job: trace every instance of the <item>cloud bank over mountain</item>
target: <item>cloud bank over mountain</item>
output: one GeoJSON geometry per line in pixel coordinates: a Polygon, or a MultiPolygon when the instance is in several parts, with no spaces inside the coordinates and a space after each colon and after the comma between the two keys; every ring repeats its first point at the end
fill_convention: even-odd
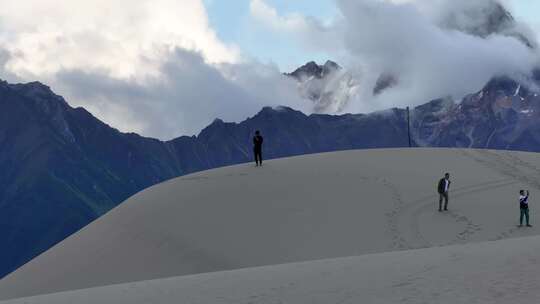
{"type": "MultiPolygon", "coordinates": [[[[345,109],[353,112],[377,110],[395,106],[417,105],[427,100],[449,95],[457,99],[480,88],[493,76],[503,74],[518,76],[527,75],[540,59],[534,32],[528,26],[513,18],[500,2],[490,0],[472,1],[461,0],[411,1],[369,0],[336,0],[341,14],[331,24],[323,25],[308,21],[309,17],[302,23],[297,15],[275,17],[287,21],[288,27],[276,27],[278,20],[269,20],[273,14],[261,11],[272,9],[262,0],[253,0],[252,14],[269,28],[290,35],[314,37],[318,31],[328,47],[343,48],[339,60],[356,79],[360,87],[355,89],[357,93],[345,109]],[[398,83],[377,96],[373,96],[373,89],[381,75],[393,75],[398,83]]],[[[301,42],[309,44],[309,39],[297,39],[301,42]]],[[[313,44],[305,47],[317,47],[313,44]]]]}
{"type": "Polygon", "coordinates": [[[115,79],[99,73],[89,73],[79,70],[64,71],[56,75],[60,89],[76,100],[90,100],[89,108],[92,112],[99,113],[107,121],[114,121],[120,118],[128,130],[142,130],[144,135],[154,135],[160,138],[170,139],[183,134],[195,134],[217,117],[229,121],[241,121],[267,105],[279,106],[284,101],[292,104],[295,108],[307,110],[306,104],[296,92],[296,88],[293,82],[283,77],[275,67],[254,63],[222,64],[218,66],[206,64],[199,54],[177,48],[173,53],[167,55],[167,60],[160,65],[159,70],[162,75],[158,78],[150,78],[143,84],[131,79],[115,79]]]}
{"type": "Polygon", "coordinates": [[[238,121],[252,115],[263,106],[287,105],[307,113],[318,112],[333,113],[374,111],[396,106],[417,105],[433,98],[450,95],[457,99],[480,88],[492,77],[499,74],[526,75],[538,62],[539,55],[534,31],[508,13],[501,4],[492,0],[470,1],[428,0],[335,0],[340,12],[331,22],[300,14],[282,15],[264,0],[250,0],[250,21],[301,45],[307,49],[325,53],[339,62],[345,69],[321,85],[323,93],[340,104],[327,104],[323,107],[303,98],[294,79],[282,75],[277,65],[257,62],[235,45],[222,42],[211,27],[203,0],[111,1],[26,0],[20,1],[0,0],[0,77],[12,81],[41,81],[50,85],[74,105],[83,106],[101,119],[123,131],[133,131],[146,135],[167,139],[183,134],[195,134],[216,117],[238,121]],[[380,83],[381,75],[393,78],[392,86],[373,93],[380,83]]]}
{"type": "Polygon", "coordinates": [[[8,0],[0,0],[3,9],[0,13],[0,77],[12,81],[42,81],[52,86],[72,104],[85,107],[101,119],[124,131],[134,131],[147,135],[167,139],[184,134],[194,134],[218,116],[228,120],[241,120],[259,110],[262,106],[288,103],[305,110],[292,81],[284,79],[276,66],[262,64],[244,59],[238,47],[222,42],[210,26],[206,10],[201,0],[113,1],[32,0],[15,2],[8,0]]]}

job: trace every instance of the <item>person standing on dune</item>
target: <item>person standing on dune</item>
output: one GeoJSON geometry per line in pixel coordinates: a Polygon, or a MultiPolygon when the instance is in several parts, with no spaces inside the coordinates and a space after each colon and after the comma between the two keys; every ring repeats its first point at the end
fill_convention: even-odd
{"type": "Polygon", "coordinates": [[[254,137],[253,138],[253,144],[254,154],[256,165],[257,166],[262,166],[262,150],[263,138],[260,133],[261,132],[257,130],[254,137]]]}
{"type": "Polygon", "coordinates": [[[529,191],[520,190],[519,202],[520,204],[520,223],[518,227],[522,227],[523,225],[523,218],[525,217],[527,227],[533,227],[530,225],[529,218],[529,209],[528,205],[529,191]],[[525,194],[526,191],[526,196],[525,194]]]}
{"type": "Polygon", "coordinates": [[[451,182],[449,179],[451,174],[447,173],[446,172],[444,178],[441,179],[438,184],[439,202],[439,212],[443,211],[442,206],[443,199],[445,200],[444,209],[444,211],[447,211],[449,198],[448,195],[449,189],[451,182]]]}

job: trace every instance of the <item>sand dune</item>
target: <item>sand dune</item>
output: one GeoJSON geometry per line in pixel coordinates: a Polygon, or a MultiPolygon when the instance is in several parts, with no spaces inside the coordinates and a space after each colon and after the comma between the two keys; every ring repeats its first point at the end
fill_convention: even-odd
{"type": "MultiPolygon", "coordinates": [[[[533,153],[448,149],[392,149],[337,152],[267,161],[262,169],[246,164],[202,172],[172,180],[148,189],[134,196],[106,215],[0,281],[0,299],[5,299],[106,285],[258,266],[297,262],[501,239],[539,234],[538,227],[517,229],[517,191],[521,188],[532,189],[531,212],[533,223],[538,213],[535,207],[535,190],[540,189],[540,157],[533,153]],[[436,183],[445,171],[450,171],[453,180],[449,213],[436,212],[436,183]]],[[[380,254],[395,257],[397,266],[400,254],[414,256],[414,251],[380,254]]],[[[287,265],[262,271],[260,276],[264,277],[276,270],[287,265]]],[[[441,259],[451,263],[444,249],[429,249],[441,251],[441,259]]],[[[379,271],[385,272],[385,266],[381,263],[379,271]]],[[[493,265],[501,261],[493,259],[493,265]]],[[[226,272],[216,276],[228,276],[226,272]]],[[[410,268],[411,274],[418,269],[410,268]]]]}
{"type": "Polygon", "coordinates": [[[522,304],[538,303],[540,284],[540,259],[538,255],[540,248],[540,237],[528,237],[480,243],[366,255],[358,257],[333,259],[195,275],[129,283],[0,302],[4,304],[82,304],[105,303],[125,304],[162,303],[248,303],[267,304],[282,303],[315,304],[340,303],[347,304],[364,303],[385,304],[394,303],[413,304],[422,303],[455,304],[485,303],[494,304],[522,304]]]}

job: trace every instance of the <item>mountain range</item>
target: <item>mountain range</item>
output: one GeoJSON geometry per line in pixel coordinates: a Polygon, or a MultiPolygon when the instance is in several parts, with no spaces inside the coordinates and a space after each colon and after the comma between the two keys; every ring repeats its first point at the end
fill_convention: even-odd
{"type": "MultiPolygon", "coordinates": [[[[148,138],[132,133],[123,133],[103,123],[83,108],[74,108],[45,85],[37,82],[18,84],[0,83],[0,246],[0,277],[4,276],[113,208],[138,191],[171,178],[206,169],[251,161],[251,140],[254,130],[260,130],[265,137],[264,158],[276,158],[311,153],[353,149],[408,147],[407,110],[395,108],[368,114],[350,114],[336,115],[318,114],[306,115],[289,107],[264,108],[254,116],[237,124],[217,119],[194,137],[183,136],[169,141],[148,138]]],[[[540,98],[533,88],[540,84],[540,70],[536,70],[527,81],[519,82],[504,76],[494,78],[480,90],[467,96],[459,103],[447,97],[431,101],[410,110],[412,146],[485,148],[540,151],[540,98]]],[[[330,62],[321,67],[308,63],[300,72],[287,74],[302,83],[302,79],[325,79],[325,75],[342,69],[337,64],[330,62]]]]}

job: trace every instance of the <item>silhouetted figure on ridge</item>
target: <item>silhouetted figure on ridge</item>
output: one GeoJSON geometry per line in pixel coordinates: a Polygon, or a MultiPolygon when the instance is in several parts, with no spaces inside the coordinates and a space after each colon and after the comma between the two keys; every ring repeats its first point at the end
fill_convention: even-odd
{"type": "Polygon", "coordinates": [[[253,144],[254,154],[256,165],[257,166],[262,166],[262,150],[263,138],[260,134],[260,131],[256,130],[254,138],[253,136],[253,144]]]}
{"type": "Polygon", "coordinates": [[[520,190],[519,203],[520,201],[520,222],[519,227],[523,227],[523,220],[525,216],[525,218],[527,227],[533,227],[530,225],[529,218],[529,209],[528,205],[529,191],[520,190]],[[525,194],[526,191],[526,196],[525,194]]]}
{"type": "Polygon", "coordinates": [[[442,206],[443,199],[445,200],[444,209],[444,211],[447,211],[449,198],[448,195],[449,189],[451,182],[449,179],[451,174],[447,173],[446,172],[444,178],[441,179],[438,184],[439,202],[439,212],[443,211],[442,206]]]}

